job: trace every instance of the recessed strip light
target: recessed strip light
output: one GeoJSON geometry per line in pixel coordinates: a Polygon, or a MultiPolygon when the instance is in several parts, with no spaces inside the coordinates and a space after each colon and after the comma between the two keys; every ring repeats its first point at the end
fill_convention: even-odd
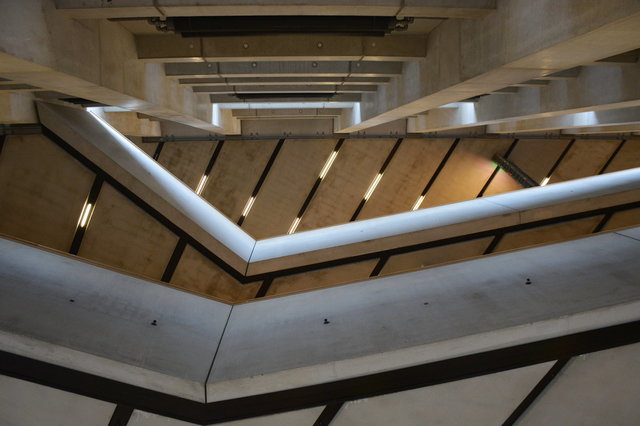
{"type": "Polygon", "coordinates": [[[91,216],[93,209],[93,205],[90,203],[86,203],[81,213],[79,222],[79,226],[80,228],[84,228],[87,226],[91,216]]]}
{"type": "Polygon", "coordinates": [[[548,183],[550,179],[550,176],[548,176],[544,178],[540,185],[541,186],[546,186],[548,183]]]}
{"type": "Polygon", "coordinates": [[[241,217],[246,217],[250,211],[253,205],[255,200],[255,196],[251,196],[247,202],[242,212],[241,217]]]}
{"type": "Polygon", "coordinates": [[[412,208],[412,211],[414,211],[418,209],[424,200],[425,199],[425,195],[421,195],[416,201],[412,208]]]}
{"type": "Polygon", "coordinates": [[[338,150],[334,150],[325,163],[325,164],[320,173],[319,178],[320,179],[324,179],[324,178],[328,172],[336,158],[338,154],[338,150]]]}
{"type": "Polygon", "coordinates": [[[201,178],[199,183],[195,191],[197,195],[200,195],[202,192],[208,180],[208,175],[204,174],[201,178]]]}
{"type": "Polygon", "coordinates": [[[364,200],[367,201],[375,190],[383,175],[383,173],[378,173],[370,185],[367,191],[364,196],[364,200]]]}
{"type": "Polygon", "coordinates": [[[301,217],[296,217],[292,223],[288,231],[288,234],[293,234],[296,230],[301,220],[301,217]]]}

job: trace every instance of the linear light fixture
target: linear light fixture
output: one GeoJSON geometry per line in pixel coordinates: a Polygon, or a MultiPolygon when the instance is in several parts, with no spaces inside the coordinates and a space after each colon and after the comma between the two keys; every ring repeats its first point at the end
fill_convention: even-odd
{"type": "Polygon", "coordinates": [[[208,180],[208,175],[204,174],[201,178],[199,183],[195,191],[197,195],[200,195],[202,192],[208,180]]]}
{"type": "Polygon", "coordinates": [[[370,185],[367,191],[364,196],[364,200],[367,201],[375,190],[380,181],[383,176],[383,173],[378,173],[370,185]]]}
{"type": "Polygon", "coordinates": [[[241,217],[246,217],[250,211],[253,205],[255,200],[255,196],[251,196],[247,202],[242,212],[241,217]]]}
{"type": "Polygon", "coordinates": [[[416,201],[413,206],[412,209],[412,211],[414,211],[418,209],[424,200],[425,199],[425,195],[421,195],[416,201]]]}
{"type": "Polygon", "coordinates": [[[301,220],[301,217],[296,217],[292,223],[288,231],[288,234],[293,234],[296,230],[301,220]]]}
{"type": "Polygon", "coordinates": [[[544,178],[540,185],[541,186],[546,186],[548,183],[550,179],[550,176],[548,176],[544,178]]]}
{"type": "Polygon", "coordinates": [[[319,179],[324,179],[330,169],[338,154],[338,150],[334,150],[329,157],[325,163],[325,164],[322,169],[319,176],[319,179]]]}
{"type": "Polygon", "coordinates": [[[84,206],[80,216],[79,223],[79,228],[85,228],[88,224],[92,215],[93,209],[93,205],[90,203],[85,203],[85,206],[84,206]]]}

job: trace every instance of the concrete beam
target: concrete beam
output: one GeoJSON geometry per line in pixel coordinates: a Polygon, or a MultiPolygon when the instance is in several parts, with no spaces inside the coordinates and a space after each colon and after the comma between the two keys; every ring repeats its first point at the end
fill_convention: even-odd
{"type": "Polygon", "coordinates": [[[246,109],[232,110],[233,117],[243,120],[271,119],[292,118],[332,118],[340,115],[343,110],[339,108],[285,108],[281,109],[246,109]]]}
{"type": "Polygon", "coordinates": [[[360,94],[346,93],[348,94],[327,94],[327,96],[316,97],[314,96],[311,100],[309,97],[292,95],[285,97],[262,97],[259,99],[242,99],[232,95],[209,95],[211,103],[218,104],[227,104],[236,103],[240,104],[245,103],[266,103],[309,102],[321,102],[329,104],[331,103],[354,102],[358,102],[362,99],[360,94]]]}
{"type": "Polygon", "coordinates": [[[324,76],[345,77],[356,76],[367,77],[400,75],[402,71],[402,62],[352,61],[292,61],[288,62],[230,62],[188,63],[169,63],[164,65],[166,76],[174,78],[195,77],[209,77],[213,76],[224,77],[297,77],[306,76],[315,77],[324,76]]]}
{"type": "Polygon", "coordinates": [[[369,16],[430,17],[474,19],[485,17],[494,10],[496,1],[492,0],[332,0],[325,1],[317,0],[301,2],[294,0],[263,0],[259,2],[248,0],[221,0],[201,2],[197,5],[188,0],[120,0],[117,5],[105,7],[102,0],[57,0],[57,6],[59,11],[75,19],[93,19],[137,17],[190,16],[230,16],[253,15],[343,15],[369,16]]]}
{"type": "Polygon", "coordinates": [[[139,118],[137,113],[133,112],[103,112],[99,111],[95,112],[121,133],[128,136],[135,136],[146,137],[161,136],[160,121],[154,121],[144,118],[139,118]]]}
{"type": "Polygon", "coordinates": [[[284,77],[226,78],[219,77],[209,78],[182,78],[177,81],[182,85],[198,86],[202,85],[213,86],[224,86],[231,85],[235,86],[250,85],[273,85],[294,84],[317,85],[325,85],[348,84],[352,85],[359,84],[365,85],[378,84],[386,84],[390,82],[390,77],[331,77],[284,77]]]}
{"type": "Polygon", "coordinates": [[[632,107],[632,108],[576,113],[557,117],[541,118],[517,121],[512,121],[489,125],[487,127],[487,133],[510,133],[533,132],[553,130],[561,130],[586,127],[616,126],[620,125],[640,122],[640,107],[632,107]]]}
{"type": "Polygon", "coordinates": [[[478,21],[446,20],[429,34],[427,58],[423,61],[405,63],[402,75],[373,95],[366,96],[363,101],[360,121],[347,122],[341,132],[351,133],[391,121],[516,84],[596,61],[603,58],[637,49],[640,45],[640,3],[633,0],[615,0],[611,2],[590,2],[584,13],[577,13],[576,6],[571,0],[544,0],[540,2],[516,0],[507,2],[499,2],[495,12],[478,21]],[[543,32],[540,28],[550,29],[543,32]]]}
{"type": "Polygon", "coordinates": [[[209,131],[221,133],[225,130],[211,123],[211,107],[206,101],[206,97],[199,97],[175,82],[165,80],[161,64],[144,64],[137,59],[133,35],[115,22],[101,21],[89,26],[57,13],[53,0],[35,0],[27,3],[4,2],[0,19],[0,77],[61,93],[154,116],[161,119],[172,120],[209,131]]]}
{"type": "Polygon", "coordinates": [[[0,93],[0,123],[5,124],[18,124],[37,123],[39,122],[35,106],[33,94],[29,93],[0,93]]]}
{"type": "Polygon", "coordinates": [[[640,132],[640,122],[623,125],[599,126],[589,127],[580,127],[561,131],[562,134],[570,134],[574,135],[587,134],[613,134],[632,133],[636,134],[640,132]]]}
{"type": "Polygon", "coordinates": [[[538,77],[539,80],[569,80],[577,78],[581,71],[582,71],[583,67],[579,66],[580,67],[576,67],[550,74],[546,75],[547,76],[538,77]]]}
{"type": "Polygon", "coordinates": [[[376,85],[248,85],[244,86],[192,86],[193,92],[202,93],[232,94],[255,93],[353,93],[374,92],[378,89],[376,85]]]}
{"type": "Polygon", "coordinates": [[[138,58],[150,62],[183,62],[264,61],[313,60],[328,61],[356,61],[360,60],[399,61],[418,60],[426,57],[427,37],[420,35],[393,35],[382,37],[339,36],[322,34],[316,35],[297,35],[276,35],[229,37],[184,38],[178,35],[140,35],[135,37],[138,58]]]}
{"type": "MultiPolygon", "coordinates": [[[[484,96],[475,103],[461,103],[457,109],[445,108],[434,109],[416,118],[408,118],[409,126],[417,132],[428,132],[448,130],[507,122],[534,119],[546,119],[584,112],[612,110],[640,106],[640,87],[637,83],[640,78],[640,65],[620,67],[586,67],[576,79],[552,81],[543,89],[524,87],[514,96],[484,96]]],[[[616,124],[614,114],[605,119],[603,114],[602,119],[612,124],[616,124]]],[[[636,121],[633,117],[634,112],[629,112],[625,120],[636,121]]],[[[539,126],[544,127],[543,121],[539,126]]]]}

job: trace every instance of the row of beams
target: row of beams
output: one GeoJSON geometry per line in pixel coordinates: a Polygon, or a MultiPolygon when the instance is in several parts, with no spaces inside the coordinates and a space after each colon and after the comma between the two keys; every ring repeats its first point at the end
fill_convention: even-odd
{"type": "MultiPolygon", "coordinates": [[[[596,124],[600,120],[606,124],[638,122],[638,109],[629,107],[640,107],[640,87],[637,83],[640,78],[640,64],[626,67],[585,67],[575,80],[550,81],[545,89],[522,87],[514,96],[484,96],[474,103],[464,103],[455,108],[440,108],[429,111],[424,115],[409,119],[410,127],[418,132],[442,131],[511,121],[539,119],[521,125],[529,131],[534,129],[580,127],[580,121],[590,118],[590,114],[577,114],[597,110],[591,121],[596,124]],[[627,112],[623,112],[622,108],[628,108],[627,112]],[[603,112],[606,110],[616,110],[611,112],[603,112]],[[575,114],[564,118],[568,114],[575,114]]],[[[504,129],[517,129],[519,125],[503,124],[504,129]]]]}
{"type": "Polygon", "coordinates": [[[188,89],[165,79],[161,64],[144,64],[138,60],[133,35],[117,23],[104,21],[89,26],[56,13],[54,0],[38,0],[26,4],[15,2],[3,2],[0,24],[4,34],[11,34],[11,37],[0,37],[0,77],[112,106],[117,106],[163,119],[172,120],[213,132],[222,132],[224,127],[211,124],[211,105],[188,89]],[[34,41],[34,34],[50,34],[46,41],[34,41]]]}
{"type": "Polygon", "coordinates": [[[463,18],[474,19],[485,17],[495,9],[496,0],[349,0],[345,1],[333,0],[315,0],[302,2],[294,0],[263,0],[259,3],[245,0],[218,0],[213,3],[193,5],[193,2],[180,0],[121,0],[116,4],[105,8],[102,0],[58,0],[56,4],[59,11],[75,19],[93,19],[139,17],[190,16],[291,15],[338,15],[377,16],[463,18]]]}
{"type": "Polygon", "coordinates": [[[364,77],[387,76],[393,76],[402,74],[403,62],[355,61],[290,61],[288,62],[195,62],[169,63],[164,65],[166,76],[173,78],[217,76],[219,77],[259,77],[332,76],[342,77],[359,76],[364,77]]]}
{"type": "Polygon", "coordinates": [[[224,94],[247,93],[351,93],[374,92],[378,89],[376,85],[284,85],[256,85],[248,86],[228,86],[224,87],[218,86],[194,86],[193,91],[197,93],[213,93],[224,94]]]}
{"type": "Polygon", "coordinates": [[[212,78],[182,78],[178,80],[181,85],[199,86],[203,85],[212,86],[226,86],[231,85],[235,86],[248,85],[273,85],[294,84],[317,85],[333,85],[342,84],[359,85],[386,84],[390,81],[390,77],[254,77],[236,77],[232,78],[214,77],[212,78]]]}
{"type": "Polygon", "coordinates": [[[554,117],[504,122],[487,126],[487,133],[510,133],[531,132],[588,127],[612,126],[632,124],[637,128],[640,121],[640,107],[631,107],[631,108],[583,112],[554,117]]]}
{"type": "Polygon", "coordinates": [[[139,59],[156,62],[227,61],[277,61],[300,60],[367,60],[390,61],[418,60],[426,56],[426,37],[417,35],[393,35],[385,37],[368,37],[329,35],[308,35],[272,35],[194,38],[184,38],[178,35],[144,35],[136,36],[136,43],[139,59]]]}
{"type": "Polygon", "coordinates": [[[332,108],[308,108],[296,109],[285,108],[283,109],[245,109],[233,110],[232,113],[234,117],[242,120],[253,119],[295,118],[331,118],[340,115],[342,109],[332,108]]]}
{"type": "Polygon", "coordinates": [[[356,93],[327,94],[319,94],[319,96],[311,98],[301,93],[298,97],[295,93],[285,98],[275,96],[271,97],[267,96],[258,98],[253,98],[250,100],[242,99],[232,95],[224,94],[215,94],[209,95],[210,103],[246,103],[251,101],[260,103],[281,102],[322,102],[326,103],[337,102],[359,102],[361,99],[361,95],[356,93]]]}
{"type": "MultiPolygon", "coordinates": [[[[446,20],[429,34],[427,59],[406,64],[401,77],[392,80],[391,84],[364,98],[360,117],[351,117],[352,121],[343,123],[342,133],[350,133],[433,109],[440,106],[488,93],[494,90],[541,77],[635,49],[640,46],[640,3],[633,0],[618,0],[590,3],[587,13],[578,13],[572,0],[546,0],[541,3],[518,0],[507,2],[498,2],[496,11],[480,21],[446,20]],[[540,28],[553,29],[539,32],[540,28]]],[[[609,91],[611,95],[623,96],[622,86],[603,84],[606,79],[601,79],[591,92],[609,91]]],[[[580,102],[584,97],[570,98],[570,103],[580,103],[586,108],[592,103],[580,102]]],[[[540,98],[531,105],[535,108],[546,99],[540,98]]],[[[524,87],[524,91],[537,89],[524,87]]],[[[567,96],[561,93],[554,96],[567,96]]],[[[606,69],[610,67],[593,67],[606,69]]]]}

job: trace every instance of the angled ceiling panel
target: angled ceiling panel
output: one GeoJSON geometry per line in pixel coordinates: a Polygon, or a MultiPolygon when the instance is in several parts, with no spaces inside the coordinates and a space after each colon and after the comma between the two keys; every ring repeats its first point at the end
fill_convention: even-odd
{"type": "Polygon", "coordinates": [[[365,219],[397,213],[410,210],[420,195],[425,185],[433,174],[452,143],[454,139],[405,139],[394,156],[377,188],[365,205],[358,219],[365,219]]]}

